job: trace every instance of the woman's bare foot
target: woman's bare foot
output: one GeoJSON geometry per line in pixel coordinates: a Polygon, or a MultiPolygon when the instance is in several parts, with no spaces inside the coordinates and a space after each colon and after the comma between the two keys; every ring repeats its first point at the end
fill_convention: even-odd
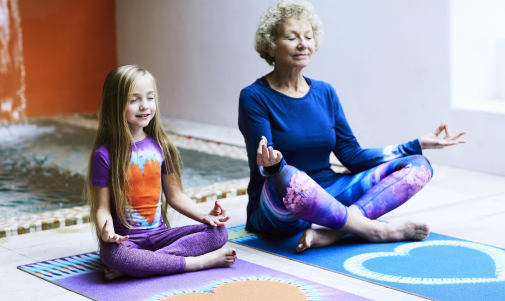
{"type": "Polygon", "coordinates": [[[115,270],[109,267],[105,267],[104,269],[105,275],[105,279],[108,280],[112,280],[118,278],[124,277],[125,275],[124,273],[117,270],[115,270]]]}
{"type": "Polygon", "coordinates": [[[375,220],[371,220],[364,216],[362,212],[358,212],[359,208],[353,205],[349,207],[348,214],[348,218],[344,226],[339,230],[359,236],[371,242],[389,242],[409,240],[421,240],[427,238],[430,232],[429,227],[426,223],[417,221],[400,221],[388,223],[375,220]]]}
{"type": "Polygon", "coordinates": [[[327,228],[315,229],[309,229],[304,232],[299,241],[299,243],[296,248],[296,252],[300,253],[312,247],[324,247],[330,245],[334,243],[339,239],[347,233],[340,230],[336,230],[327,228]]]}
{"type": "Polygon", "coordinates": [[[420,240],[424,239],[428,237],[430,232],[429,227],[426,223],[417,221],[403,221],[399,222],[394,222],[390,223],[391,229],[389,234],[391,241],[416,240],[420,240]]]}
{"type": "Polygon", "coordinates": [[[194,271],[212,268],[217,267],[228,267],[232,265],[235,261],[236,257],[236,251],[231,248],[226,249],[220,249],[204,254],[200,256],[192,257],[185,257],[186,262],[186,266],[185,271],[194,271]]]}
{"type": "MultiPolygon", "coordinates": [[[[335,229],[323,228],[314,229],[308,228],[304,233],[300,239],[298,244],[296,248],[296,252],[299,253],[304,251],[312,247],[324,247],[332,244],[348,233],[342,229],[336,230],[335,229]]],[[[348,214],[362,218],[363,218],[363,214],[359,208],[354,205],[352,205],[347,208],[348,210],[348,214]]]]}
{"type": "Polygon", "coordinates": [[[410,240],[420,240],[424,239],[428,237],[430,232],[429,227],[426,223],[422,222],[414,221],[400,221],[388,223],[384,223],[377,221],[371,221],[376,223],[374,228],[369,233],[357,234],[372,242],[392,242],[410,240]]]}

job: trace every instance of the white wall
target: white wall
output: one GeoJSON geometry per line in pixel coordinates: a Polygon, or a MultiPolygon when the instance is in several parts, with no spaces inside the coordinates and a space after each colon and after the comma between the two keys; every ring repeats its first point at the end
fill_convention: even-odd
{"type": "MultiPolygon", "coordinates": [[[[365,147],[377,147],[411,140],[434,129],[442,122],[449,122],[453,132],[467,130],[469,144],[442,150],[424,152],[432,162],[456,166],[505,175],[505,163],[500,154],[504,148],[505,115],[462,111],[451,108],[451,96],[449,58],[449,0],[360,0],[332,1],[314,0],[314,4],[326,28],[326,40],[304,74],[308,77],[328,82],[334,86],[342,102],[348,119],[360,143],[365,147]]],[[[263,0],[249,1],[158,0],[154,1],[116,0],[118,28],[118,56],[120,64],[137,63],[148,69],[158,78],[162,104],[162,113],[167,116],[233,127],[237,127],[237,104],[240,90],[272,69],[253,51],[253,40],[259,15],[274,1],[263,0]]]]}
{"type": "Polygon", "coordinates": [[[451,16],[450,20],[451,38],[451,47],[450,52],[451,56],[452,90],[452,100],[458,103],[479,102],[499,98],[503,98],[497,82],[500,73],[498,69],[499,53],[498,41],[505,38],[505,1],[501,0],[451,0],[451,16]]]}
{"type": "Polygon", "coordinates": [[[118,59],[120,64],[137,63],[151,71],[158,78],[160,94],[163,99],[162,113],[167,116],[236,127],[237,121],[237,101],[241,89],[269,70],[268,64],[262,64],[255,52],[251,51],[257,19],[264,8],[268,6],[268,1],[229,1],[217,0],[207,1],[183,0],[161,0],[151,1],[121,0],[116,2],[118,26],[118,59]]]}

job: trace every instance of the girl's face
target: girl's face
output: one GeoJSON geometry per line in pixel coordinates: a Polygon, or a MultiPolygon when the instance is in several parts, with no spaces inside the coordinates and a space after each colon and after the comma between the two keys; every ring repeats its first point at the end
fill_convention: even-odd
{"type": "Polygon", "coordinates": [[[304,68],[310,63],[315,47],[315,42],[313,38],[313,33],[311,24],[308,20],[291,17],[286,19],[279,25],[278,34],[276,41],[276,47],[271,51],[270,56],[275,57],[275,66],[289,66],[297,68],[304,68]]]}
{"type": "Polygon", "coordinates": [[[146,127],[153,118],[156,111],[156,104],[152,79],[148,76],[143,76],[138,81],[135,89],[130,101],[126,114],[126,119],[132,134],[146,127]]]}

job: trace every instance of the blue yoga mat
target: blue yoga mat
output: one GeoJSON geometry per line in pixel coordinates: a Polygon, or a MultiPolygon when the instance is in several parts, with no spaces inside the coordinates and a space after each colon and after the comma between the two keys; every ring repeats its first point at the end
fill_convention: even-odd
{"type": "Polygon", "coordinates": [[[418,242],[374,243],[370,243],[358,237],[349,235],[342,238],[336,244],[323,248],[310,249],[298,254],[294,251],[303,232],[287,237],[278,237],[259,235],[245,231],[243,225],[229,228],[229,240],[238,243],[295,260],[334,271],[421,296],[439,300],[505,300],[505,250],[500,248],[463,240],[435,233],[431,233],[428,239],[418,242]]]}

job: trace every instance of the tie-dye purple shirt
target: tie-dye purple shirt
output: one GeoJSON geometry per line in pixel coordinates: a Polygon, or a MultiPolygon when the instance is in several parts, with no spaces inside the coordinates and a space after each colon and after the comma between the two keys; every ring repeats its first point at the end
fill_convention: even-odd
{"type": "MultiPolygon", "coordinates": [[[[150,229],[158,227],[162,223],[161,214],[161,195],[162,191],[161,178],[161,173],[167,173],[164,162],[162,151],[156,141],[150,137],[146,138],[132,145],[132,153],[128,170],[130,177],[130,183],[128,192],[129,198],[129,202],[132,208],[132,224],[135,229],[150,229]]],[[[92,175],[92,183],[94,186],[107,187],[111,187],[110,154],[107,145],[103,145],[96,150],[93,156],[91,169],[92,175]]],[[[111,212],[116,233],[123,234],[127,231],[120,223],[117,217],[115,206],[114,197],[111,189],[111,212]]],[[[130,221],[127,208],[125,209],[127,220],[130,221]]]]}

